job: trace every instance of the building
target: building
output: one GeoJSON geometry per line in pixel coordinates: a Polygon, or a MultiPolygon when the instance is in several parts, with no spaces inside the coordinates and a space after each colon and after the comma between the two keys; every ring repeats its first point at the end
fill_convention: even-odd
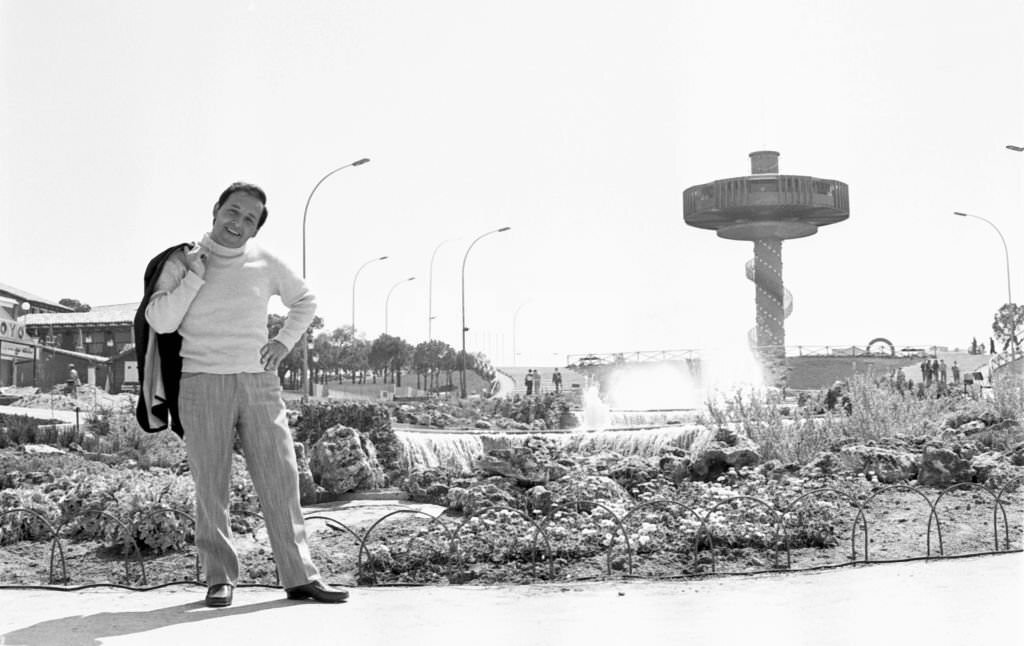
{"type": "Polygon", "coordinates": [[[119,392],[126,386],[130,387],[138,383],[138,371],[134,348],[133,322],[138,303],[129,303],[96,307],[87,312],[46,312],[27,314],[20,319],[28,334],[36,340],[43,354],[47,355],[38,367],[37,387],[48,388],[63,381],[69,364],[74,363],[80,375],[87,375],[86,382],[98,385],[110,392],[119,392]]]}
{"type": "Polygon", "coordinates": [[[37,360],[37,341],[29,333],[24,323],[24,317],[36,313],[69,313],[72,309],[60,304],[8,285],[0,283],[0,387],[16,385],[31,385],[35,377],[35,368],[37,360]]]}

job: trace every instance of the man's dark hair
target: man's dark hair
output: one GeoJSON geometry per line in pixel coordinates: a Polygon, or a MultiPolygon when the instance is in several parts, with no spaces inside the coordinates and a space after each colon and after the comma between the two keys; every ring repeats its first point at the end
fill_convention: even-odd
{"type": "Polygon", "coordinates": [[[266,204],[267,199],[264,191],[258,186],[253,184],[242,182],[235,182],[223,191],[217,201],[214,207],[214,214],[218,210],[231,195],[236,192],[241,192],[249,195],[259,200],[263,206],[262,212],[257,227],[257,231],[262,227],[269,214],[266,204]]]}

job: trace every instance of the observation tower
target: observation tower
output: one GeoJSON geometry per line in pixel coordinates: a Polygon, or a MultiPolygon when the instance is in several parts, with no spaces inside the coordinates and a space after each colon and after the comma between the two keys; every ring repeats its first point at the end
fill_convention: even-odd
{"type": "Polygon", "coordinates": [[[778,171],[779,152],[758,151],[750,153],[752,175],[719,180],[686,188],[683,194],[684,222],[691,226],[716,231],[719,237],[731,240],[753,241],[755,257],[746,263],[746,277],[756,285],[756,326],[748,334],[748,341],[759,358],[764,371],[765,383],[781,387],[785,385],[785,337],[784,320],[792,311],[792,298],[782,281],[782,240],[812,236],[820,227],[842,221],[849,217],[848,187],[844,182],[801,175],[780,175],[778,171]]]}

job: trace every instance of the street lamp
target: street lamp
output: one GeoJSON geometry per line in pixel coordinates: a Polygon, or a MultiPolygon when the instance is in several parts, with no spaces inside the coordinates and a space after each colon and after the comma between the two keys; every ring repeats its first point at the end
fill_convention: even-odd
{"type": "Polygon", "coordinates": [[[465,312],[465,268],[469,253],[477,242],[488,235],[507,231],[511,228],[506,226],[501,228],[489,231],[481,235],[474,239],[467,249],[464,256],[461,268],[461,305],[462,331],[461,335],[462,353],[460,364],[460,391],[462,399],[467,396],[465,371],[466,353],[466,333],[469,329],[466,327],[465,312]]]}
{"type": "Polygon", "coordinates": [[[455,239],[451,238],[443,241],[436,246],[432,253],[429,266],[428,279],[428,342],[432,340],[432,320],[435,318],[432,313],[432,278],[434,259],[438,250],[439,250],[442,245],[455,239]]]}
{"type": "Polygon", "coordinates": [[[513,366],[517,366],[517,345],[516,343],[517,337],[516,333],[517,329],[517,318],[520,310],[525,306],[531,302],[531,300],[527,300],[520,304],[515,311],[513,316],[512,331],[512,344],[513,366]]]}
{"type": "Polygon", "coordinates": [[[355,304],[356,282],[360,272],[369,264],[378,261],[386,260],[389,256],[383,256],[371,259],[362,264],[357,270],[354,276],[352,286],[352,316],[351,321],[353,340],[356,334],[355,319],[355,304]]]}
{"type": "Polygon", "coordinates": [[[385,304],[385,318],[384,333],[387,334],[388,332],[388,323],[389,301],[392,293],[396,287],[407,282],[415,280],[415,276],[402,280],[394,284],[389,290],[386,297],[385,304]]]}
{"type": "MultiPolygon", "coordinates": [[[[309,205],[314,194],[318,187],[330,176],[344,169],[349,167],[362,165],[369,162],[369,158],[363,158],[337,168],[329,172],[320,179],[311,191],[307,199],[304,209],[302,225],[302,277],[304,281],[306,277],[306,224],[309,205]]],[[[309,369],[307,340],[304,338],[302,346],[302,363],[303,369],[301,381],[304,395],[308,394],[312,395],[313,386],[309,379],[309,369]]]]}
{"type": "Polygon", "coordinates": [[[984,217],[962,212],[954,212],[954,214],[963,217],[973,217],[981,220],[989,224],[998,234],[1003,244],[1006,264],[1007,292],[1007,303],[1013,303],[1011,290],[1010,267],[1010,260],[1007,245],[1004,236],[996,225],[984,217]]]}

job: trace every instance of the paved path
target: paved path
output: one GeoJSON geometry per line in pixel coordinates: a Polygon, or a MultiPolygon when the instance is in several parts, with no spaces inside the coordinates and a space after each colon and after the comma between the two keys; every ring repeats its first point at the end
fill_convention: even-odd
{"type": "Polygon", "coordinates": [[[64,646],[204,644],[387,645],[485,645],[719,644],[856,645],[926,644],[930,646],[991,643],[1020,644],[1024,635],[1019,619],[1024,605],[1024,553],[951,560],[879,565],[806,573],[666,582],[577,583],[489,587],[355,588],[348,603],[338,606],[286,601],[281,590],[255,587],[238,589],[231,609],[206,609],[202,604],[203,587],[180,585],[143,593],[103,587],[81,591],[0,590],[0,645],[64,646]]]}
{"type": "MultiPolygon", "coordinates": [[[[66,423],[75,423],[77,414],[73,411],[58,410],[31,408],[24,408],[20,407],[4,405],[0,407],[0,413],[27,416],[45,420],[56,419],[66,423]]],[[[80,413],[80,420],[84,423],[87,412],[83,409],[80,413]]],[[[1,642],[0,646],[4,646],[1,642]]]]}

